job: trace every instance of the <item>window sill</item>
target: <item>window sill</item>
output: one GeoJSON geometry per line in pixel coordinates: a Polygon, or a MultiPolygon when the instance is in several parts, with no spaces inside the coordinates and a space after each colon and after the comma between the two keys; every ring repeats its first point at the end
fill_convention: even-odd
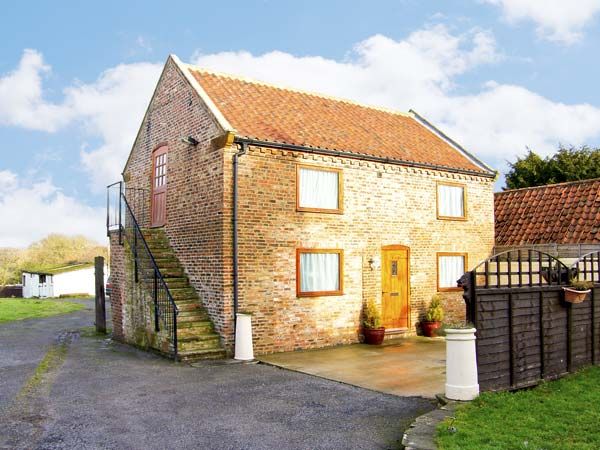
{"type": "Polygon", "coordinates": [[[297,207],[296,210],[298,212],[318,213],[325,214],[336,214],[341,215],[344,213],[343,209],[327,209],[313,208],[297,207]]]}
{"type": "Polygon", "coordinates": [[[437,216],[438,221],[439,220],[450,221],[466,221],[469,219],[465,216],[461,217],[443,216],[437,216]]]}
{"type": "Polygon", "coordinates": [[[334,296],[341,296],[343,295],[343,291],[320,291],[316,292],[298,292],[297,295],[298,298],[309,297],[313,297],[334,296]]]}

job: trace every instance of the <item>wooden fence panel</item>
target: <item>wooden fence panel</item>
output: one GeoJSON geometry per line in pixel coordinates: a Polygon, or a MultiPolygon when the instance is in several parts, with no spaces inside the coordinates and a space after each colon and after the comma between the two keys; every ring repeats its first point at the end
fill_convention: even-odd
{"type": "Polygon", "coordinates": [[[553,379],[580,368],[600,361],[600,253],[585,255],[569,269],[562,263],[549,255],[528,249],[493,256],[461,279],[469,318],[477,327],[477,339],[476,343],[479,381],[481,391],[516,389],[536,384],[545,379],[553,379]],[[584,302],[577,304],[565,302],[563,289],[573,275],[595,282],[594,287],[584,302]]]}

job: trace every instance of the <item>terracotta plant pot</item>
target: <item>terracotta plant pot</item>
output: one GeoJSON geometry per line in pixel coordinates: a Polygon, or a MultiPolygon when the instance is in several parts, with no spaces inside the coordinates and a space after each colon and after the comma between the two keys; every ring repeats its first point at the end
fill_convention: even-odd
{"type": "Polygon", "coordinates": [[[565,301],[571,303],[579,303],[583,302],[586,298],[588,293],[592,291],[589,289],[584,291],[580,291],[566,287],[563,288],[565,295],[565,301]]]}
{"type": "Polygon", "coordinates": [[[371,345],[381,345],[384,339],[385,333],[385,327],[377,328],[376,329],[366,328],[363,329],[364,339],[364,343],[371,345]]]}
{"type": "Polygon", "coordinates": [[[437,336],[436,330],[437,331],[441,326],[441,322],[438,321],[434,322],[430,322],[423,321],[421,324],[423,335],[427,337],[432,337],[437,336]]]}

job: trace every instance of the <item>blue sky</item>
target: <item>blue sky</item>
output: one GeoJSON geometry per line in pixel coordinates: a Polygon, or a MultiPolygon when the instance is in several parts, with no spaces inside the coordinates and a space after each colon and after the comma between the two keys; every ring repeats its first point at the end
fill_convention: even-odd
{"type": "Polygon", "coordinates": [[[368,2],[328,1],[262,1],[230,1],[226,5],[197,1],[12,2],[3,5],[0,56],[0,134],[3,143],[0,164],[0,246],[25,246],[51,232],[81,233],[103,241],[104,186],[118,178],[161,67],[170,52],[185,60],[215,69],[403,110],[414,108],[495,168],[506,171],[506,161],[524,153],[526,146],[547,155],[559,144],[600,144],[600,63],[597,56],[600,45],[600,0],[559,1],[513,0],[432,1],[404,0],[368,2]]]}

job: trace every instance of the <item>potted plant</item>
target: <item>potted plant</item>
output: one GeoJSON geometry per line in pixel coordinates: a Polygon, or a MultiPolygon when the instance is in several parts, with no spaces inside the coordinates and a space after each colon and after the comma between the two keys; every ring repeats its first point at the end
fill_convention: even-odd
{"type": "Polygon", "coordinates": [[[442,321],[444,317],[444,313],[443,309],[441,305],[441,298],[439,294],[435,294],[432,298],[428,307],[425,314],[424,320],[421,321],[421,325],[424,335],[428,337],[434,337],[436,330],[440,328],[442,321]]]}
{"type": "Polygon", "coordinates": [[[382,325],[382,321],[380,312],[373,301],[369,301],[366,306],[363,316],[363,325],[364,343],[372,345],[380,345],[383,341],[385,333],[385,329],[382,325]]]}
{"type": "Polygon", "coordinates": [[[565,301],[572,303],[579,303],[583,302],[586,298],[587,294],[591,292],[591,290],[593,283],[589,281],[583,280],[571,280],[569,287],[563,287],[565,295],[565,301]]]}

